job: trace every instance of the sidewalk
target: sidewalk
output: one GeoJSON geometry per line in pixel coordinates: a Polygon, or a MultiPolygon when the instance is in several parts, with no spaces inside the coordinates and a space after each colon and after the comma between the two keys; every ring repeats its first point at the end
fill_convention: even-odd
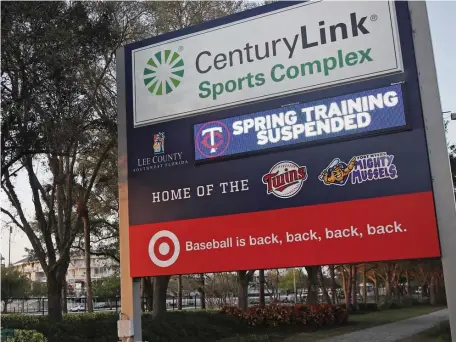
{"type": "Polygon", "coordinates": [[[394,323],[386,324],[358,331],[321,340],[318,342],[379,342],[396,341],[410,337],[434,326],[448,319],[448,309],[444,309],[432,313],[403,320],[394,323]]]}

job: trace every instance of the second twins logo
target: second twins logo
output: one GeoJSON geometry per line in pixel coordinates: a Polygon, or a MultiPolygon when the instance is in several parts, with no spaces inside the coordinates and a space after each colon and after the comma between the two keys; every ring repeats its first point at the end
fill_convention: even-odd
{"type": "Polygon", "coordinates": [[[196,145],[200,153],[207,158],[212,158],[220,156],[224,154],[228,147],[230,143],[230,133],[228,128],[223,122],[217,121],[211,121],[201,126],[196,137],[196,145]]]}
{"type": "Polygon", "coordinates": [[[272,194],[280,198],[290,198],[297,194],[302,188],[304,181],[306,181],[308,177],[306,166],[301,166],[291,161],[281,161],[274,165],[269,172],[262,177],[262,181],[267,187],[267,195],[272,194]]]}

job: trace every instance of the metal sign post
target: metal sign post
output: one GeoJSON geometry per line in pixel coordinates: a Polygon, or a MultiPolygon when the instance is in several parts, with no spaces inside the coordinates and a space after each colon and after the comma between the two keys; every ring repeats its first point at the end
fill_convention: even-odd
{"type": "Polygon", "coordinates": [[[116,56],[117,70],[117,90],[118,112],[118,171],[119,193],[119,234],[120,256],[121,296],[121,313],[118,321],[125,321],[129,323],[121,322],[118,326],[119,337],[121,337],[123,342],[142,341],[141,312],[140,283],[140,279],[132,279],[130,276],[130,252],[129,229],[128,194],[127,130],[126,99],[125,70],[125,52],[124,48],[119,48],[116,56]]]}
{"type": "Polygon", "coordinates": [[[456,212],[426,7],[425,2],[360,2],[334,10],[335,3],[327,1],[278,2],[167,34],[128,44],[117,51],[120,248],[121,260],[121,313],[118,328],[122,341],[141,341],[140,277],[221,272],[242,269],[274,269],[288,267],[442,257],[452,332],[456,335],[456,283],[456,252],[452,245],[456,239],[456,212]],[[334,39],[318,41],[319,23],[325,21],[334,39]],[[252,59],[249,53],[253,46],[265,49],[267,57],[252,59]],[[297,37],[293,49],[277,43],[297,37]],[[240,46],[238,38],[241,34],[250,43],[240,46]],[[340,38],[344,46],[332,44],[340,38]],[[266,52],[270,43],[275,53],[266,52]]]}
{"type": "Polygon", "coordinates": [[[443,121],[441,114],[441,105],[430,30],[426,5],[425,1],[410,1],[409,5],[412,29],[414,33],[413,37],[421,98],[429,157],[436,213],[438,224],[441,252],[441,257],[443,268],[446,292],[447,303],[449,311],[452,340],[456,341],[456,273],[455,269],[456,261],[456,250],[454,246],[456,239],[456,216],[454,195],[443,121]]]}

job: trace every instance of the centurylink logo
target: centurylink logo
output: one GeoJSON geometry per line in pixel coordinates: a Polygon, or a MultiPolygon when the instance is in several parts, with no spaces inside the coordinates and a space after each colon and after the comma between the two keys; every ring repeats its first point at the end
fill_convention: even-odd
{"type": "Polygon", "coordinates": [[[175,90],[183,80],[184,72],[184,61],[178,53],[171,50],[166,50],[158,52],[148,60],[147,65],[144,69],[144,83],[148,90],[153,95],[159,95],[157,96],[168,94],[175,90]]]}

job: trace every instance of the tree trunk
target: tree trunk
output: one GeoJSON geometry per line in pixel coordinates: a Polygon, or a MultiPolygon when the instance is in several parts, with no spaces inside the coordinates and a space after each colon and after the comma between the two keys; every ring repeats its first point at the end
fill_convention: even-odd
{"type": "Polygon", "coordinates": [[[336,304],[336,288],[335,271],[335,267],[334,265],[330,265],[329,267],[331,280],[331,299],[333,304],[336,304]]]}
{"type": "Polygon", "coordinates": [[[396,297],[396,298],[399,302],[400,298],[400,292],[399,283],[398,281],[399,277],[395,277],[394,284],[394,289],[396,297]]]}
{"type": "Polygon", "coordinates": [[[346,302],[348,295],[348,287],[347,276],[345,271],[345,267],[343,266],[341,266],[339,267],[342,278],[342,284],[345,300],[346,302]]]}
{"type": "Polygon", "coordinates": [[[431,277],[429,289],[430,299],[430,305],[435,305],[437,304],[436,288],[436,277],[433,273],[431,276],[431,277]]]}
{"type": "Polygon", "coordinates": [[[62,322],[62,300],[61,302],[62,296],[62,284],[58,282],[56,275],[56,271],[52,271],[47,274],[47,279],[48,301],[48,314],[51,321],[58,322],[62,322]]]}
{"type": "Polygon", "coordinates": [[[344,266],[342,269],[344,287],[344,291],[346,308],[347,312],[351,312],[352,307],[351,304],[352,284],[352,278],[351,265],[348,265],[348,271],[346,274],[344,266]]]}
{"type": "Polygon", "coordinates": [[[248,294],[249,272],[245,271],[238,271],[238,308],[242,310],[242,311],[246,311],[248,307],[248,294]]]}
{"type": "Polygon", "coordinates": [[[366,270],[366,265],[364,265],[363,270],[363,301],[365,305],[367,302],[367,284],[366,277],[367,279],[366,270]]]}
{"type": "Polygon", "coordinates": [[[2,312],[4,314],[8,313],[7,312],[8,301],[5,299],[3,299],[4,306],[2,312]]]}
{"type": "Polygon", "coordinates": [[[276,269],[276,288],[275,286],[276,292],[276,298],[279,299],[280,299],[279,288],[280,275],[279,274],[279,269],[276,269]]]}
{"type": "Polygon", "coordinates": [[[357,280],[357,265],[352,265],[352,283],[351,287],[352,291],[352,298],[353,308],[356,312],[359,308],[358,307],[357,293],[358,295],[357,280]]]}
{"type": "Polygon", "coordinates": [[[65,278],[63,288],[63,312],[64,314],[68,313],[67,302],[68,288],[68,284],[65,278]]]}
{"type": "Polygon", "coordinates": [[[166,312],[167,307],[166,302],[168,284],[171,276],[158,276],[154,278],[153,289],[153,311],[152,316],[154,319],[158,319],[162,317],[166,312]]]}
{"type": "Polygon", "coordinates": [[[391,301],[391,294],[392,296],[391,289],[391,272],[389,268],[389,266],[386,267],[388,267],[387,269],[385,281],[386,297],[386,303],[390,303],[391,301]]]}
{"type": "Polygon", "coordinates": [[[205,275],[206,274],[202,273],[200,275],[200,307],[203,311],[204,310],[206,309],[206,305],[205,288],[205,275]]]}
{"type": "Polygon", "coordinates": [[[145,303],[146,295],[146,278],[144,277],[142,278],[141,279],[141,284],[140,288],[141,298],[141,308],[142,312],[145,312],[146,310],[146,301],[145,303]]]}
{"type": "Polygon", "coordinates": [[[405,274],[407,285],[406,289],[407,295],[407,297],[410,297],[411,295],[411,288],[409,276],[408,270],[406,268],[405,273],[405,274]]]}
{"type": "Polygon", "coordinates": [[[259,270],[259,305],[260,307],[264,307],[265,305],[265,275],[264,270],[259,270]]]}
{"type": "Polygon", "coordinates": [[[311,267],[305,267],[306,271],[308,275],[308,287],[307,304],[315,305],[318,304],[318,278],[317,280],[318,274],[318,267],[320,266],[313,266],[311,267]]]}
{"type": "Polygon", "coordinates": [[[147,287],[146,288],[146,296],[147,300],[146,303],[146,307],[148,312],[152,312],[153,311],[153,307],[154,289],[154,278],[152,277],[147,277],[146,280],[147,287]]]}
{"type": "Polygon", "coordinates": [[[182,306],[183,288],[182,279],[182,275],[178,275],[178,301],[177,306],[178,310],[182,310],[182,306]]]}
{"type": "Polygon", "coordinates": [[[86,277],[86,294],[87,312],[93,312],[93,297],[92,292],[91,271],[90,248],[90,229],[88,215],[84,215],[82,218],[84,226],[84,241],[85,255],[86,277]]]}
{"type": "Polygon", "coordinates": [[[388,281],[385,282],[386,294],[386,302],[389,303],[391,302],[391,297],[392,293],[391,288],[391,283],[388,281]]]}
{"type": "Polygon", "coordinates": [[[318,276],[320,284],[322,288],[323,296],[324,299],[327,304],[331,304],[331,300],[326,289],[326,287],[324,281],[324,276],[322,272],[322,268],[320,265],[318,268],[318,276]]]}
{"type": "Polygon", "coordinates": [[[374,299],[377,306],[379,302],[379,294],[378,285],[377,276],[375,276],[374,279],[374,299]]]}

